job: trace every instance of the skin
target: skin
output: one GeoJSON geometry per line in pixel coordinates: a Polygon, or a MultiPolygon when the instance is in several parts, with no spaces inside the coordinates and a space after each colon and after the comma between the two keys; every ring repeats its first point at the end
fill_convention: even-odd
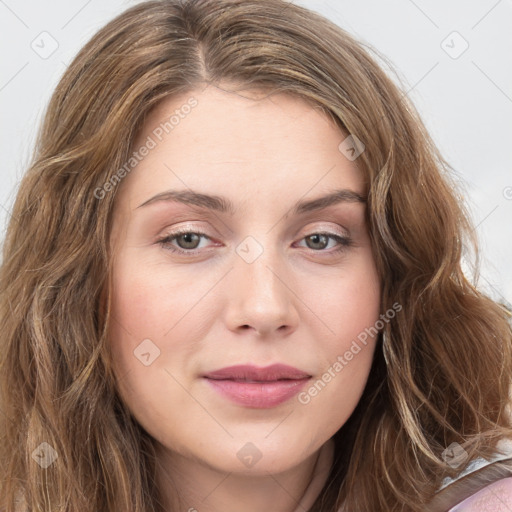
{"type": "Polygon", "coordinates": [[[212,389],[201,374],[235,364],[263,366],[279,362],[299,368],[318,380],[366,327],[373,326],[379,317],[380,287],[365,219],[365,203],[342,202],[317,211],[292,216],[291,207],[296,201],[317,198],[341,187],[365,195],[364,179],[358,167],[337,148],[346,136],[322,112],[300,99],[283,94],[233,93],[213,85],[162,101],[149,115],[134,147],[138,149],[157,126],[193,97],[199,102],[118,186],[112,231],[113,267],[111,346],[119,392],[135,418],[156,441],[158,453],[158,480],[165,497],[167,509],[212,512],[294,511],[309,482],[320,449],[348,419],[358,402],[369,374],[376,339],[369,337],[367,345],[306,405],[295,397],[275,407],[260,410],[235,404],[212,389]],[[235,216],[177,202],[161,201],[138,207],[156,194],[173,189],[225,196],[233,202],[237,211],[235,216]],[[146,338],[161,352],[147,367],[133,353],[146,338]],[[249,468],[236,455],[247,442],[255,444],[262,458],[249,468]],[[245,243],[250,235],[264,251],[251,263],[237,253],[245,243]],[[164,246],[157,242],[183,226],[207,236],[178,237],[164,246]],[[353,243],[345,248],[332,238],[314,237],[322,231],[350,238],[353,243]],[[197,253],[186,255],[171,252],[169,247],[197,253]]]}

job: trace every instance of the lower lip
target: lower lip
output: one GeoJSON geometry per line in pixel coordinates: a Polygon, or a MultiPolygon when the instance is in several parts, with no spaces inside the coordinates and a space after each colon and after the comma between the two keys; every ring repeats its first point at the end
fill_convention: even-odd
{"type": "Polygon", "coordinates": [[[261,382],[248,382],[229,380],[218,380],[206,378],[209,384],[218,392],[238,404],[254,408],[271,408],[287,401],[299,392],[310,379],[309,377],[304,379],[261,382]]]}

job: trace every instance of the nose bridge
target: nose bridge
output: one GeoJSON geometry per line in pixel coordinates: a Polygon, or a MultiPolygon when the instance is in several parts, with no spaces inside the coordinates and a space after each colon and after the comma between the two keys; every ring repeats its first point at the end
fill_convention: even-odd
{"type": "Polygon", "coordinates": [[[286,282],[287,271],[276,244],[271,243],[271,236],[256,238],[248,235],[235,249],[234,262],[234,267],[231,278],[229,306],[231,327],[250,326],[260,332],[277,330],[283,326],[290,326],[296,324],[297,316],[293,303],[293,294],[286,282]]]}
{"type": "Polygon", "coordinates": [[[271,236],[256,238],[252,236],[247,236],[236,248],[235,267],[238,280],[243,284],[250,287],[247,291],[247,295],[256,299],[267,296],[268,300],[276,300],[276,294],[281,295],[279,292],[280,282],[275,272],[282,267],[279,260],[279,255],[277,249],[271,241],[271,236]]]}

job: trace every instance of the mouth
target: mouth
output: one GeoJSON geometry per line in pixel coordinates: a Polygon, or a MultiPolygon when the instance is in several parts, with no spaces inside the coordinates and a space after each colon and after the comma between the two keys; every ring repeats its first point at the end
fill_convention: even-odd
{"type": "Polygon", "coordinates": [[[227,367],[207,373],[203,377],[215,380],[229,380],[251,382],[266,382],[286,380],[301,380],[312,376],[303,371],[288,365],[280,364],[274,364],[267,367],[258,367],[251,365],[238,365],[227,367]]]}
{"type": "Polygon", "coordinates": [[[207,377],[205,378],[209,378],[212,380],[227,380],[235,382],[254,383],[266,383],[284,381],[289,381],[302,380],[300,379],[293,379],[283,378],[267,380],[252,380],[248,379],[230,378],[223,379],[221,378],[213,378],[207,377]]]}
{"type": "Polygon", "coordinates": [[[239,405],[251,408],[268,408],[275,407],[287,401],[300,391],[312,376],[291,366],[277,364],[264,368],[260,368],[248,365],[239,365],[225,368],[203,375],[209,385],[223,397],[239,405]]]}

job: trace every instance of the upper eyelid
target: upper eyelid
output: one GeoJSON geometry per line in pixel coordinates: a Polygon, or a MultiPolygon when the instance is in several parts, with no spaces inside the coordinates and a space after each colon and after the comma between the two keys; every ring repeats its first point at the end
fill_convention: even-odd
{"type": "MultiPolygon", "coordinates": [[[[315,221],[312,220],[306,223],[316,225],[314,226],[306,228],[303,226],[295,231],[295,237],[302,230],[312,233],[318,233],[324,231],[341,236],[350,236],[350,231],[347,227],[340,225],[338,220],[320,221],[319,220],[315,221]],[[336,228],[324,226],[317,227],[318,222],[323,223],[329,222],[336,225],[336,228]]],[[[211,229],[200,226],[197,227],[193,225],[185,224],[181,226],[179,225],[175,228],[168,227],[161,230],[164,232],[169,229],[169,235],[182,231],[205,234],[203,235],[209,236],[207,232],[211,229]]],[[[187,222],[203,222],[202,219],[196,219],[194,220],[190,220],[187,222]]],[[[229,233],[233,233],[232,229],[228,229],[229,233]]],[[[206,224],[210,224],[208,220],[206,224]]]]}
{"type": "MultiPolygon", "coordinates": [[[[189,233],[196,234],[211,240],[215,238],[215,236],[210,236],[206,231],[201,228],[185,227],[179,227],[174,230],[166,234],[165,233],[161,235],[160,239],[165,238],[170,238],[180,236],[180,235],[189,233]]],[[[321,234],[337,236],[348,238],[351,236],[346,228],[342,228],[344,232],[338,232],[331,228],[327,228],[319,227],[321,228],[311,229],[307,230],[308,233],[303,235],[301,239],[314,234],[321,234]]]]}

